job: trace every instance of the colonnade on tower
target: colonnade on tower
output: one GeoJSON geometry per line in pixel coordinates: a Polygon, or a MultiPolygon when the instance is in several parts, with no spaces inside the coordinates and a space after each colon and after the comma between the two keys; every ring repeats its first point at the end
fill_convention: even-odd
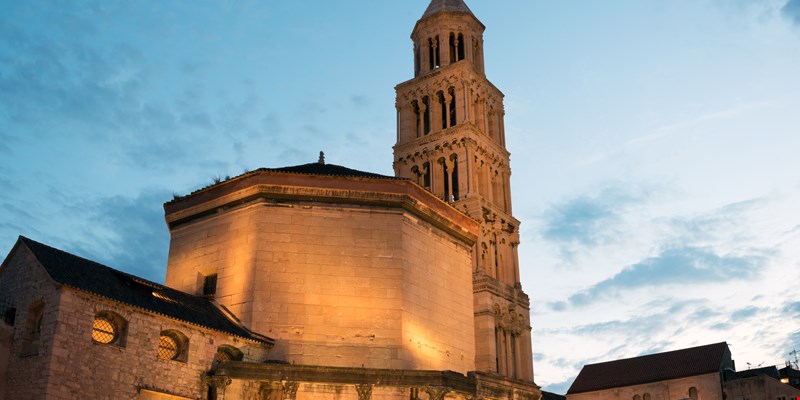
{"type": "Polygon", "coordinates": [[[397,141],[394,147],[394,168],[396,176],[411,179],[452,206],[480,222],[482,231],[473,249],[473,282],[477,370],[494,373],[511,378],[533,381],[533,375],[529,299],[520,286],[518,252],[520,223],[512,216],[509,158],[505,138],[503,95],[485,76],[483,52],[483,34],[485,27],[473,14],[462,0],[433,0],[412,31],[414,79],[396,85],[397,141]]]}

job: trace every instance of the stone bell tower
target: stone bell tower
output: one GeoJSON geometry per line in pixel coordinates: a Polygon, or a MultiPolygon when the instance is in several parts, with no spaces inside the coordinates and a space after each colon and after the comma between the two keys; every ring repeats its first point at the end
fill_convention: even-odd
{"type": "Polygon", "coordinates": [[[533,374],[529,297],[521,290],[517,249],[519,242],[519,221],[513,217],[511,204],[509,154],[505,146],[503,94],[485,77],[483,43],[484,26],[462,0],[433,0],[412,31],[414,63],[414,78],[396,86],[397,142],[394,148],[394,168],[396,176],[411,179],[447,203],[481,223],[480,235],[473,249],[473,286],[476,358],[476,370],[532,382],[533,374]]]}

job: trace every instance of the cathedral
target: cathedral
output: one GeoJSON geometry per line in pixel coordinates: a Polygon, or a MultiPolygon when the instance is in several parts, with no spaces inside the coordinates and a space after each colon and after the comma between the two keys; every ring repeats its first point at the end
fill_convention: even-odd
{"type": "Polygon", "coordinates": [[[433,0],[412,29],[413,78],[396,85],[397,136],[391,177],[325,163],[323,153],[317,162],[280,168],[262,168],[200,189],[163,205],[171,241],[164,285],[148,281],[21,236],[0,267],[0,399],[311,399],[406,400],[541,399],[541,392],[534,382],[529,297],[522,291],[517,251],[520,223],[512,216],[509,156],[505,145],[503,94],[485,77],[483,32],[485,28],[462,0],[433,0]]]}

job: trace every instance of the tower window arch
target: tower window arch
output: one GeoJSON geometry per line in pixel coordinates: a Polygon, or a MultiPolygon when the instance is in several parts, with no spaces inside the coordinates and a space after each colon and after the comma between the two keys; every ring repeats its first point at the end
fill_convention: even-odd
{"type": "Polygon", "coordinates": [[[443,181],[443,188],[444,190],[443,194],[443,198],[447,203],[451,202],[450,193],[450,187],[448,176],[449,176],[447,163],[443,157],[438,160],[438,164],[441,165],[441,170],[442,174],[441,174],[443,181]]]}
{"type": "Polygon", "coordinates": [[[453,202],[454,201],[458,201],[460,197],[459,190],[459,177],[458,173],[459,169],[458,164],[458,157],[456,154],[452,154],[450,157],[453,167],[451,173],[452,190],[451,188],[453,202]]]}
{"type": "Polygon", "coordinates": [[[456,102],[455,89],[451,87],[448,89],[449,99],[450,97],[449,106],[449,126],[454,126],[457,124],[456,117],[456,102]]]}
{"type": "Polygon", "coordinates": [[[696,387],[690,387],[688,391],[689,398],[693,400],[698,400],[698,391],[696,387]]]}
{"type": "Polygon", "coordinates": [[[415,115],[415,130],[416,136],[418,139],[421,135],[421,131],[422,131],[421,125],[422,117],[419,103],[415,100],[412,103],[412,108],[415,115]]]}
{"type": "Polygon", "coordinates": [[[423,165],[423,169],[424,171],[422,175],[422,185],[426,190],[430,191],[431,189],[431,172],[430,163],[426,161],[423,165]]]}
{"type": "Polygon", "coordinates": [[[459,61],[464,59],[465,57],[464,37],[462,33],[459,33],[457,36],[456,49],[457,53],[456,60],[459,61]]]}
{"type": "Polygon", "coordinates": [[[432,70],[441,67],[440,60],[439,36],[437,35],[429,39],[429,69],[432,70]]]}
{"type": "Polygon", "coordinates": [[[423,134],[426,135],[430,133],[431,129],[431,120],[430,97],[426,96],[422,98],[423,106],[423,134]]]}
{"type": "Polygon", "coordinates": [[[449,36],[449,62],[454,64],[457,60],[457,37],[454,33],[450,33],[449,36]]]}
{"type": "Polygon", "coordinates": [[[440,91],[436,94],[441,113],[441,129],[445,129],[449,126],[447,124],[448,122],[448,114],[446,101],[445,97],[444,92],[440,91]]]}

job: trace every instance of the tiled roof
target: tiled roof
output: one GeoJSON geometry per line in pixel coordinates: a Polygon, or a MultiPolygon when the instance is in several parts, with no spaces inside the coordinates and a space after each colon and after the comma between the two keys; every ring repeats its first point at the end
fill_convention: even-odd
{"type": "Polygon", "coordinates": [[[421,20],[431,17],[436,14],[443,12],[448,12],[467,13],[471,15],[473,14],[463,0],[432,0],[428,7],[421,18],[421,20]]]}
{"type": "Polygon", "coordinates": [[[192,324],[247,339],[263,343],[272,343],[272,339],[253,333],[230,319],[223,311],[206,298],[192,295],[128,274],[43,244],[22,236],[18,239],[27,246],[52,278],[60,284],[147,311],[192,324]]]}
{"type": "Polygon", "coordinates": [[[594,364],[585,365],[566,394],[572,394],[641,384],[717,372],[720,372],[729,350],[726,342],[714,344],[606,362],[594,364]]]}
{"type": "Polygon", "coordinates": [[[733,373],[730,377],[731,380],[753,377],[763,375],[769,376],[779,380],[780,376],[777,368],[774,366],[768,366],[770,367],[765,367],[749,369],[741,371],[737,371],[733,373]]]}
{"type": "Polygon", "coordinates": [[[185,197],[190,196],[216,186],[224,184],[226,182],[262,172],[273,172],[294,174],[307,175],[328,176],[349,177],[394,180],[408,180],[405,178],[395,177],[357,170],[334,164],[317,163],[312,163],[276,168],[261,168],[236,176],[232,178],[228,177],[224,180],[218,181],[207,186],[196,190],[192,192],[187,196],[177,197],[166,203],[168,204],[185,197]]]}
{"type": "Polygon", "coordinates": [[[260,170],[311,175],[334,176],[371,178],[396,180],[401,178],[357,170],[333,164],[315,163],[309,163],[300,165],[278,168],[264,168],[260,170]]]}

